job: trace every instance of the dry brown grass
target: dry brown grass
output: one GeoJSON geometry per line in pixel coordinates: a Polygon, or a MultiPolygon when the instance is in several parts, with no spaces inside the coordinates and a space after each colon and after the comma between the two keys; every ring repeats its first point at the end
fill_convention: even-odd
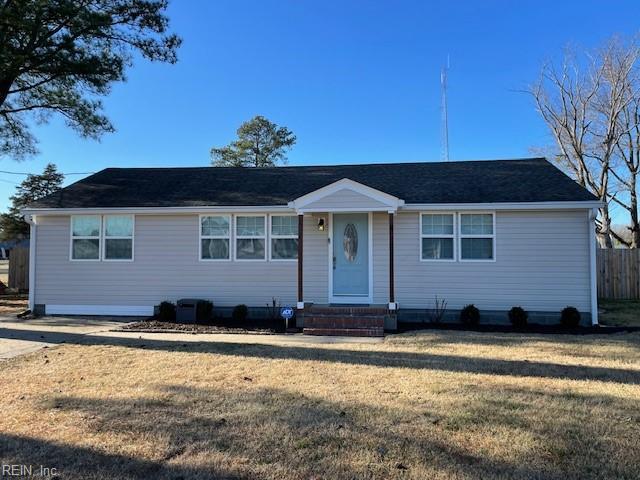
{"type": "Polygon", "coordinates": [[[580,336],[435,332],[390,337],[383,345],[302,345],[192,344],[143,340],[109,345],[66,345],[2,363],[3,394],[0,400],[0,456],[3,462],[57,466],[65,478],[107,479],[224,478],[314,479],[353,478],[551,478],[564,479],[607,478],[637,478],[640,456],[640,335],[580,336]]]}

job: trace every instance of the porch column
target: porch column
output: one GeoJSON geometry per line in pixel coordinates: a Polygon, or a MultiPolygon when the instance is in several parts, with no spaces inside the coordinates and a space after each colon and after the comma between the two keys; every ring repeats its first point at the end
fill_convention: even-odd
{"type": "Polygon", "coordinates": [[[298,276],[297,283],[298,287],[297,302],[297,309],[302,310],[304,309],[303,288],[303,246],[304,228],[303,230],[304,222],[304,214],[298,214],[298,262],[297,260],[298,268],[298,276]]]}
{"type": "Polygon", "coordinates": [[[389,217],[389,310],[396,310],[397,306],[395,301],[394,280],[394,213],[390,211],[388,215],[389,217]]]}

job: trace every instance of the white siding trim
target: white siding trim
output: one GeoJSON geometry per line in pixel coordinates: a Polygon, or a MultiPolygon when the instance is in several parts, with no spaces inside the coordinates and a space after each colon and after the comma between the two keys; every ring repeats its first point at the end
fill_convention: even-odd
{"type": "Polygon", "coordinates": [[[599,325],[598,310],[597,283],[596,260],[596,235],[594,222],[597,215],[597,210],[595,209],[587,213],[587,227],[589,231],[590,267],[591,313],[592,325],[599,325]]]}
{"type": "Polygon", "coordinates": [[[480,203],[466,203],[418,204],[406,204],[399,210],[406,211],[460,210],[559,210],[575,210],[599,208],[603,205],[601,201],[572,201],[564,202],[561,201],[557,202],[512,202],[480,203]]]}
{"type": "Polygon", "coordinates": [[[45,307],[45,313],[48,315],[101,315],[124,316],[151,316],[154,312],[154,306],[134,306],[112,305],[55,305],[47,304],[45,307]]]}
{"type": "Polygon", "coordinates": [[[29,309],[33,312],[35,305],[35,288],[36,272],[35,274],[36,266],[36,237],[37,233],[36,216],[26,216],[25,219],[30,225],[30,237],[29,244],[30,242],[29,261],[29,284],[28,303],[29,309]]]}

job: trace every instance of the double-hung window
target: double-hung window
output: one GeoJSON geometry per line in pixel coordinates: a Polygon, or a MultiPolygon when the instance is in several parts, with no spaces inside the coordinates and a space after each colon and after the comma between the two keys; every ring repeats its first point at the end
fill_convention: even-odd
{"type": "Polygon", "coordinates": [[[217,215],[213,216],[200,216],[200,258],[203,260],[230,260],[230,247],[231,217],[228,215],[217,215]]]}
{"type": "Polygon", "coordinates": [[[455,250],[454,246],[455,238],[455,215],[452,213],[426,213],[421,215],[421,260],[448,261],[453,261],[455,258],[455,250]]]}
{"type": "Polygon", "coordinates": [[[266,260],[266,215],[254,216],[241,216],[239,215],[235,217],[236,223],[235,240],[236,242],[235,255],[236,260],[266,260]]]}
{"type": "Polygon", "coordinates": [[[103,259],[107,261],[111,260],[116,261],[120,261],[133,260],[134,217],[131,215],[107,215],[103,217],[104,229],[104,250],[103,259]]]}
{"type": "Polygon", "coordinates": [[[100,215],[80,215],[71,217],[71,260],[100,260],[101,219],[100,215]]]}
{"type": "Polygon", "coordinates": [[[134,224],[134,215],[73,215],[71,219],[71,260],[81,260],[128,261],[133,260],[134,224]]]}
{"type": "Polygon", "coordinates": [[[491,261],[495,260],[495,219],[493,213],[460,213],[460,260],[491,261]]]}
{"type": "Polygon", "coordinates": [[[298,256],[298,220],[296,216],[286,215],[271,215],[271,260],[295,260],[298,256]]]}

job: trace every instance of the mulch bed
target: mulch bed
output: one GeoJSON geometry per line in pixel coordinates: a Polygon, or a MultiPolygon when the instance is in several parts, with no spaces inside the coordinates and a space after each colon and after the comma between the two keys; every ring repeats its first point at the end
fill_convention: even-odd
{"type": "Polygon", "coordinates": [[[219,325],[190,324],[156,321],[158,320],[145,320],[123,326],[120,330],[151,333],[181,333],[204,334],[217,334],[221,333],[230,334],[262,334],[266,335],[275,334],[275,330],[266,328],[251,328],[235,327],[219,325]]]}

